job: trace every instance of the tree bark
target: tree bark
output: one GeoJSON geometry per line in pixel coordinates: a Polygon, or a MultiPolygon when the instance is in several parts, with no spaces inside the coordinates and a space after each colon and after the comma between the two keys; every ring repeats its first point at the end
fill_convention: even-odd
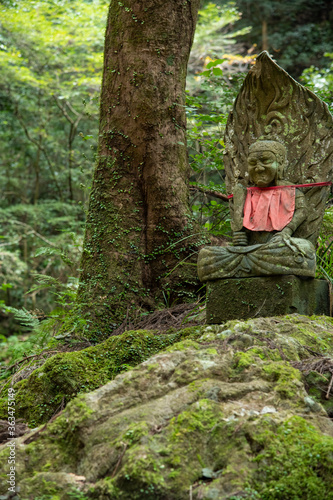
{"type": "MultiPolygon", "coordinates": [[[[86,226],[84,249],[81,264],[81,283],[78,295],[79,306],[99,323],[105,332],[121,321],[125,315],[148,305],[152,306],[162,292],[169,297],[177,295],[176,281],[171,279],[173,269],[177,266],[177,281],[182,281],[179,288],[186,288],[184,273],[179,273],[179,262],[191,254],[191,244],[195,245],[196,228],[191,216],[188,201],[188,181],[189,171],[185,133],[185,83],[188,59],[193,38],[200,0],[111,0],[105,42],[104,72],[102,85],[99,146],[86,226]]],[[[193,283],[193,270],[189,276],[193,283]]]]}

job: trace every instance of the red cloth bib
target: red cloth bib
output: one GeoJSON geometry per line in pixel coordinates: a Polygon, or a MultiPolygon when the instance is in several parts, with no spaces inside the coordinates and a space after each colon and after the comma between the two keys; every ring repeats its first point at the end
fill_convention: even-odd
{"type": "Polygon", "coordinates": [[[244,206],[244,212],[243,225],[248,229],[254,231],[280,231],[292,220],[295,209],[295,187],[281,187],[282,188],[269,189],[247,188],[247,194],[244,206]]]}

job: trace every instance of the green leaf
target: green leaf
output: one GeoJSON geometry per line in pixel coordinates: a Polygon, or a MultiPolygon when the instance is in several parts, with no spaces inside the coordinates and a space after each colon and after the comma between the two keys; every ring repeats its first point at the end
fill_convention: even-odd
{"type": "Polygon", "coordinates": [[[218,65],[223,64],[221,63],[225,62],[225,59],[217,59],[213,61],[212,61],[207,64],[206,68],[209,69],[218,65]]]}
{"type": "Polygon", "coordinates": [[[62,253],[61,249],[52,247],[39,247],[35,252],[34,257],[37,257],[43,255],[48,256],[55,255],[59,255],[62,253]]]}
{"type": "Polygon", "coordinates": [[[204,71],[198,74],[209,77],[211,75],[211,71],[209,70],[205,70],[207,71],[204,71]]]}
{"type": "Polygon", "coordinates": [[[213,68],[213,74],[216,76],[221,76],[223,75],[223,71],[219,68],[213,68]]]}

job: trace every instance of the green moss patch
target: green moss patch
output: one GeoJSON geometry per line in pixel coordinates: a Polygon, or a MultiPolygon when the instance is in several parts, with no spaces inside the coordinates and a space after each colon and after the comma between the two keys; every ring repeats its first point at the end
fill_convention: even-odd
{"type": "Polygon", "coordinates": [[[328,499],[333,499],[332,481],[333,473],[333,441],[332,437],[324,435],[302,418],[294,416],[273,430],[266,425],[266,429],[257,436],[257,440],[262,441],[264,448],[254,460],[259,467],[255,474],[253,485],[260,494],[261,500],[278,500],[293,499],[298,500],[305,499],[309,500],[328,499]]]}
{"type": "MultiPolygon", "coordinates": [[[[79,394],[91,391],[105,384],[118,374],[135,366],[156,353],[188,337],[195,338],[199,337],[201,333],[201,327],[190,327],[173,333],[158,335],[153,331],[140,330],[126,332],[122,335],[111,337],[100,344],[77,352],[71,352],[58,354],[48,359],[43,366],[33,371],[29,377],[16,383],[14,387],[16,392],[16,418],[22,418],[32,426],[38,425],[47,421],[58,412],[64,408],[69,401],[79,394]]],[[[0,419],[7,419],[7,400],[4,396],[0,401],[0,419]]],[[[8,384],[3,389],[2,394],[5,395],[8,384]]]]}
{"type": "Polygon", "coordinates": [[[281,397],[291,399],[295,397],[301,386],[302,388],[301,380],[301,376],[300,372],[287,364],[282,362],[271,362],[273,363],[267,364],[263,367],[263,371],[265,374],[268,380],[275,382],[275,389],[281,397]]]}

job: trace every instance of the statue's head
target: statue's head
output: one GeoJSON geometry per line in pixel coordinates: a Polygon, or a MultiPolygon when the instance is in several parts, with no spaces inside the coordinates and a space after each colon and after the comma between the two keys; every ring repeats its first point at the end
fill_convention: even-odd
{"type": "Polygon", "coordinates": [[[286,163],[287,154],[286,149],[281,143],[269,140],[264,140],[262,141],[258,141],[251,145],[249,149],[248,162],[248,170],[251,180],[256,186],[263,187],[278,184],[278,181],[283,178],[284,170],[286,163]]]}

